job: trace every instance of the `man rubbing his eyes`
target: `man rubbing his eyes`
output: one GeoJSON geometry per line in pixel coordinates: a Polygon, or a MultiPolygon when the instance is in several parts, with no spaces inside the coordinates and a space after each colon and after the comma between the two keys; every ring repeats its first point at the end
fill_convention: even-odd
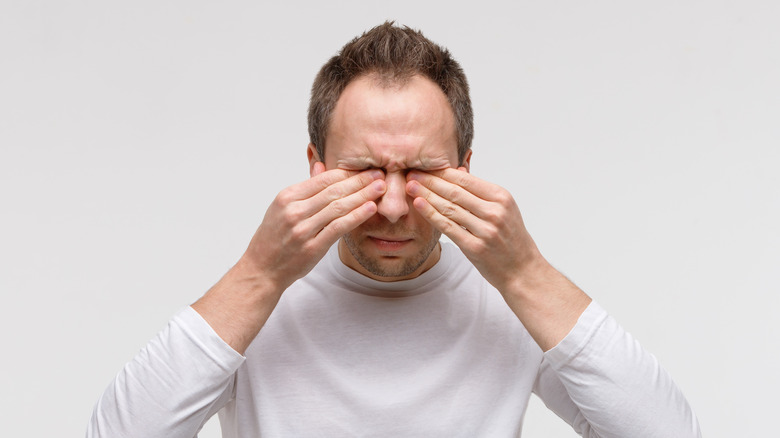
{"type": "Polygon", "coordinates": [[[384,22],[350,42],[322,67],[314,82],[309,112],[310,143],[307,150],[311,179],[279,192],[239,261],[205,295],[181,313],[122,370],[96,405],[86,436],[193,437],[210,417],[218,412],[224,437],[375,436],[517,437],[521,434],[524,413],[532,392],[584,437],[698,437],[698,422],[683,395],[660,365],[586,294],[547,263],[527,231],[516,202],[508,191],[470,174],[473,117],[465,75],[448,51],[411,29],[384,22]],[[439,243],[443,233],[455,244],[439,243]]]}

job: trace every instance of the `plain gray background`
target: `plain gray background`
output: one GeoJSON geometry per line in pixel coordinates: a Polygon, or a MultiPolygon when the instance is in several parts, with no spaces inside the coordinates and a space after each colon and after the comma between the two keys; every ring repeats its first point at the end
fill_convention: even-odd
{"type": "MultiPolygon", "coordinates": [[[[780,250],[780,152],[780,60],[779,3],[770,1],[549,1],[495,2],[347,1],[295,3],[172,1],[0,1],[0,319],[3,349],[2,388],[3,436],[82,436],[95,401],[120,368],[178,311],[205,292],[240,256],[273,197],[284,187],[307,178],[305,114],[310,84],[319,67],[349,39],[389,18],[418,29],[453,52],[469,76],[477,119],[472,173],[509,189],[515,196],[533,236],[548,259],[596,299],[661,360],[690,399],[707,437],[766,436],[775,428],[780,362],[777,321],[780,250]]],[[[526,419],[525,437],[572,437],[568,427],[533,398],[526,419]]],[[[215,418],[200,436],[220,436],[215,418]]]]}

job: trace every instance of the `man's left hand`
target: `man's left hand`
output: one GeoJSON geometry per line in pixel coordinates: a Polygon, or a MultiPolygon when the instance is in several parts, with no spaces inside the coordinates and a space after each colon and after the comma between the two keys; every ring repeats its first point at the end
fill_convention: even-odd
{"type": "Polygon", "coordinates": [[[502,292],[511,288],[515,278],[533,263],[540,261],[541,255],[526,229],[520,212],[511,194],[503,188],[473,176],[463,168],[429,172],[411,171],[408,176],[407,193],[414,198],[413,205],[426,220],[448,237],[458,246],[490,283],[502,292]]]}
{"type": "Polygon", "coordinates": [[[471,175],[464,168],[450,169],[429,172],[412,171],[408,173],[406,191],[413,199],[414,208],[430,223],[454,242],[479,271],[503,296],[507,303],[542,349],[546,351],[558,344],[569,332],[590,302],[590,298],[547,262],[541,254],[526,228],[519,210],[512,195],[502,187],[489,183],[471,175]]]}

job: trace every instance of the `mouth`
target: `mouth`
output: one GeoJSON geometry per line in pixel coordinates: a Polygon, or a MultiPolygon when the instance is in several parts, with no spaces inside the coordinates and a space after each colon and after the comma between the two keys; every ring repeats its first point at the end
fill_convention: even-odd
{"type": "Polygon", "coordinates": [[[380,251],[391,252],[397,251],[405,247],[405,246],[414,240],[410,238],[394,237],[388,237],[368,236],[369,239],[380,251]]]}

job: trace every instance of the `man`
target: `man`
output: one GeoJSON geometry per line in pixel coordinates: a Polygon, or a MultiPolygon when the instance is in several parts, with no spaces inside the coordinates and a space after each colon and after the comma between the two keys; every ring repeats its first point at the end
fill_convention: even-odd
{"type": "Polygon", "coordinates": [[[96,406],[87,436],[193,437],[209,417],[218,411],[224,436],[519,436],[531,391],[583,436],[699,436],[697,421],[681,393],[660,366],[595,303],[544,259],[525,228],[518,208],[508,191],[470,175],[472,115],[465,75],[449,53],[413,30],[384,23],[350,42],[320,70],[313,87],[309,115],[309,180],[283,190],[272,203],[243,257],[209,292],[181,314],[120,373],[96,406]],[[456,245],[438,243],[442,232],[456,245]]]}

